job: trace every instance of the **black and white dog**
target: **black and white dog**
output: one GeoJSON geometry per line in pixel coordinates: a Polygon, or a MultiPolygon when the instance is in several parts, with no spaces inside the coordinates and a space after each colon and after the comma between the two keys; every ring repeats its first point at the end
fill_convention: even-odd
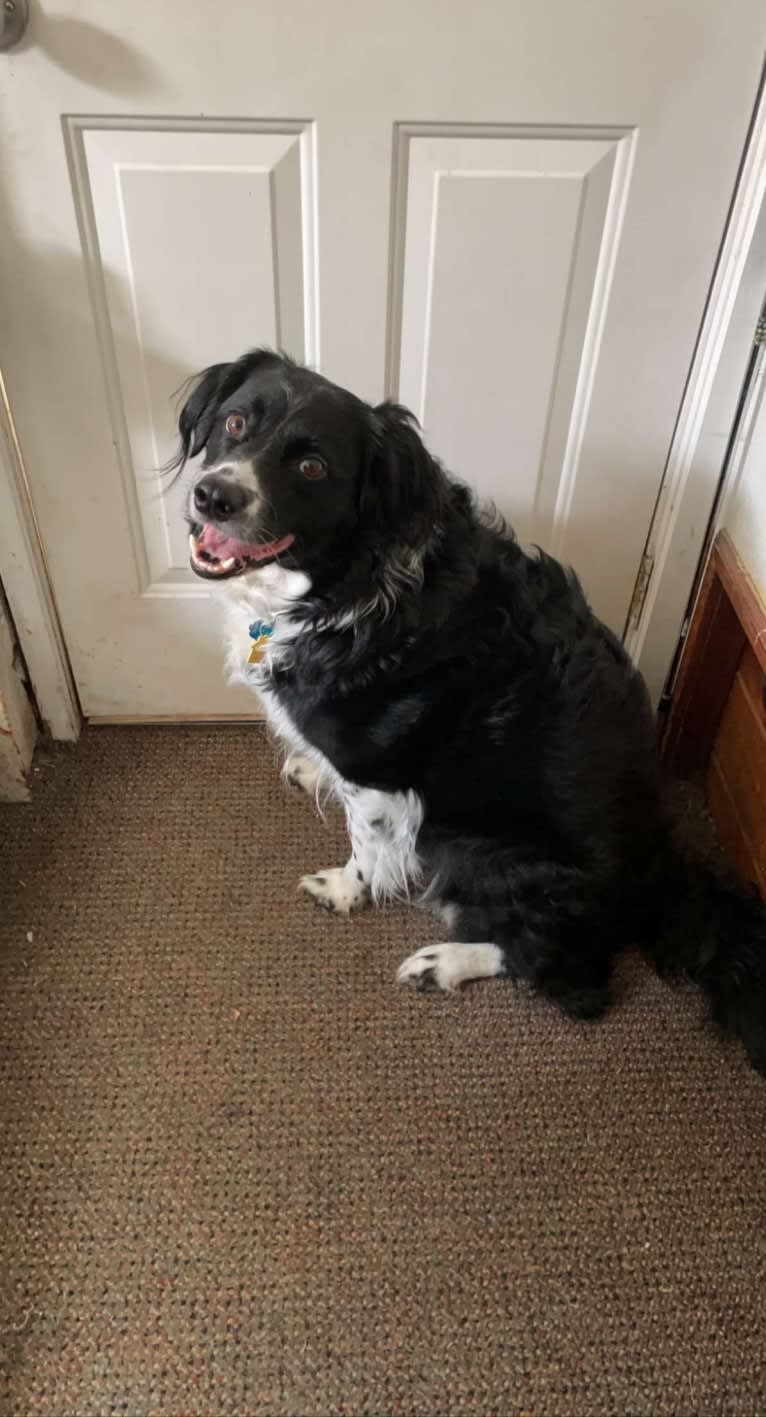
{"type": "Polygon", "coordinates": [[[311,791],[324,778],[344,804],[352,850],[347,864],[304,877],[300,885],[321,904],[342,914],[384,898],[410,896],[439,908],[450,942],[423,947],[400,966],[398,980],[445,991],[484,976],[524,979],[576,1018],[595,1018],[608,1006],[614,957],[627,942],[638,944],[660,972],[688,974],[706,991],[716,1020],[741,1038],[755,1067],[766,1072],[766,911],[757,898],[677,856],[663,809],[653,721],[644,685],[616,638],[591,613],[576,577],[545,554],[525,555],[509,531],[478,509],[470,493],[429,455],[408,412],[390,403],[374,409],[324,378],[270,351],[256,351],[203,372],[181,411],[179,465],[204,451],[204,464],[189,493],[191,562],[196,573],[226,585],[229,669],[256,689],[272,727],[291,747],[286,771],[311,791]]]}

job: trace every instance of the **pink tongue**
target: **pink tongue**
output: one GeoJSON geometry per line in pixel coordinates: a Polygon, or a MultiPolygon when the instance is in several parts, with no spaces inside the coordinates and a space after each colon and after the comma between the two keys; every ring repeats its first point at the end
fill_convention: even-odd
{"type": "Polygon", "coordinates": [[[197,540],[197,545],[219,559],[225,560],[231,557],[258,560],[277,554],[286,549],[294,539],[292,534],[270,543],[248,544],[226,536],[209,524],[205,524],[197,540]]]}

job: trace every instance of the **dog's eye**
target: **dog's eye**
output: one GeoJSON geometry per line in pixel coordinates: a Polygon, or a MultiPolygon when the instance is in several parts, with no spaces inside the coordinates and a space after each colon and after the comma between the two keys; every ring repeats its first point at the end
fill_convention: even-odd
{"type": "Polygon", "coordinates": [[[327,468],[323,459],[315,455],[301,459],[298,465],[298,469],[302,476],[310,480],[318,480],[326,476],[327,468]]]}
{"type": "Polygon", "coordinates": [[[245,417],[240,413],[235,412],[228,415],[225,424],[225,429],[228,434],[233,437],[241,437],[245,430],[246,424],[245,417]]]}

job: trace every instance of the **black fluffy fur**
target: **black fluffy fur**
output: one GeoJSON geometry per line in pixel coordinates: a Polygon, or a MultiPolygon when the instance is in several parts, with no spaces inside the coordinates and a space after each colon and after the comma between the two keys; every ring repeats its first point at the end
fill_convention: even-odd
{"type": "Polygon", "coordinates": [[[705,990],[716,1022],[741,1039],[755,1068],[766,1072],[766,911],[757,896],[678,856],[663,801],[653,719],[645,687],[616,637],[591,612],[576,576],[545,554],[526,555],[506,527],[482,513],[465,487],[451,479],[425,449],[411,415],[392,404],[373,409],[319,377],[271,353],[258,352],[206,372],[181,415],[182,456],[207,448],[208,464],[227,452],[220,421],[232,407],[249,411],[249,452],[265,485],[272,535],[297,534],[287,562],[308,572],[313,588],[294,613],[307,626],[272,671],[271,685],[299,731],[350,783],[421,794],[425,815],[417,846],[432,897],[455,908],[454,939],[493,942],[502,948],[508,976],[526,980],[576,1018],[595,1018],[608,1006],[614,957],[628,943],[638,944],[662,975],[685,974],[705,990]],[[310,489],[298,486],[288,453],[295,420],[328,459],[328,478],[310,489]],[[390,566],[415,563],[418,571],[391,594],[390,566]]]}

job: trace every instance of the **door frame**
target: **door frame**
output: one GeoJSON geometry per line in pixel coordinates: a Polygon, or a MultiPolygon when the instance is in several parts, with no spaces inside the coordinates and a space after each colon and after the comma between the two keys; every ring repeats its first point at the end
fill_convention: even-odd
{"type": "Polygon", "coordinates": [[[660,703],[673,665],[707,539],[725,464],[729,437],[734,427],[755,331],[766,291],[766,250],[762,241],[754,248],[759,219],[766,210],[766,69],[759,89],[698,338],[640,570],[648,568],[649,574],[638,616],[626,626],[624,645],[645,677],[654,707],[660,703]],[[747,267],[752,252],[754,265],[747,267]]]}
{"type": "MultiPolygon", "coordinates": [[[[638,615],[626,625],[624,644],[646,678],[654,704],[659,702],[677,648],[719,484],[723,455],[717,465],[701,435],[712,399],[727,385],[729,428],[733,425],[742,377],[747,359],[746,326],[732,332],[733,319],[758,219],[766,197],[766,85],[762,80],[674,433],[639,573],[649,564],[652,570],[638,615]]],[[[54,739],[75,740],[84,723],[11,409],[0,371],[0,580],[11,610],[42,721],[54,739]]],[[[749,334],[755,329],[756,309],[749,334]]]]}
{"type": "Polygon", "coordinates": [[[0,583],[3,587],[42,723],[51,738],[73,742],[79,735],[83,720],[33,503],[3,375],[0,369],[0,583]]]}

